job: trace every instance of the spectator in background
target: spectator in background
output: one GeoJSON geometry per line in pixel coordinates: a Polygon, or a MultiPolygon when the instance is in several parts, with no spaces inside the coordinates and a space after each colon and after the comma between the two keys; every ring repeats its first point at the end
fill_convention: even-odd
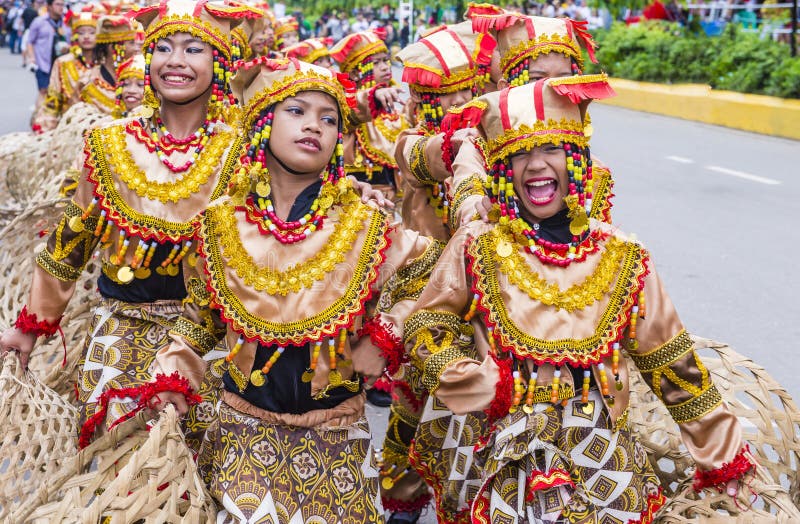
{"type": "Polygon", "coordinates": [[[342,39],[347,33],[342,22],[342,18],[346,20],[346,12],[342,11],[341,13],[336,13],[328,19],[328,21],[325,26],[326,36],[330,37],[336,42],[342,39]]]}
{"type": "Polygon", "coordinates": [[[37,109],[45,95],[49,84],[51,68],[55,58],[69,49],[68,43],[69,39],[68,31],[63,22],[64,0],[48,0],[46,13],[36,18],[31,24],[28,37],[26,50],[27,56],[27,63],[36,76],[39,97],[37,101],[37,109]]]}
{"type": "Polygon", "coordinates": [[[400,21],[399,39],[400,47],[402,48],[406,47],[409,43],[410,33],[410,27],[405,18],[400,21]]]}
{"type": "Polygon", "coordinates": [[[413,42],[417,42],[421,39],[428,29],[423,18],[419,17],[416,23],[416,28],[413,39],[413,42]]]}
{"type": "Polygon", "coordinates": [[[356,16],[356,22],[352,26],[352,31],[355,33],[366,31],[369,27],[369,23],[367,22],[366,18],[363,13],[358,13],[356,16]]]}

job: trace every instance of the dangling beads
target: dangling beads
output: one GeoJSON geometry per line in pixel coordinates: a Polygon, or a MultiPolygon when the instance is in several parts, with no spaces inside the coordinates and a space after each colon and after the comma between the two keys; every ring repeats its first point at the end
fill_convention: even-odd
{"type": "Polygon", "coordinates": [[[529,378],[525,403],[523,410],[525,413],[530,414],[534,411],[533,407],[536,387],[536,383],[538,375],[536,366],[534,368],[529,378]]]}
{"type": "Polygon", "coordinates": [[[268,360],[261,369],[255,370],[251,373],[250,382],[257,387],[263,386],[267,380],[266,375],[268,375],[271,369],[286,349],[285,346],[278,346],[268,360]]]}
{"type": "Polygon", "coordinates": [[[225,356],[225,361],[229,363],[233,360],[240,350],[244,343],[244,336],[239,336],[237,341],[234,346],[230,351],[228,355],[225,356]]]}
{"type": "Polygon", "coordinates": [[[126,52],[125,48],[125,44],[122,42],[114,42],[112,45],[112,55],[114,67],[115,72],[121,64],[125,59],[126,52]]]}
{"type": "Polygon", "coordinates": [[[560,366],[555,368],[551,388],[551,396],[550,400],[552,404],[557,404],[559,400],[559,391],[561,371],[560,366]]]}
{"type": "Polygon", "coordinates": [[[470,322],[476,313],[479,296],[478,294],[474,294],[468,310],[464,317],[465,322],[470,322]]]}
{"type": "Polygon", "coordinates": [[[423,92],[421,95],[422,105],[421,103],[422,120],[430,133],[434,134],[439,132],[441,127],[441,122],[444,116],[444,112],[441,105],[440,96],[434,93],[423,92]]]}
{"type": "Polygon", "coordinates": [[[310,382],[314,376],[316,371],[317,363],[321,349],[322,345],[322,341],[320,340],[315,342],[312,354],[309,365],[309,367],[303,374],[301,378],[303,382],[310,382]]]}
{"type": "Polygon", "coordinates": [[[582,393],[581,398],[581,404],[588,404],[589,392],[590,388],[591,376],[591,369],[584,369],[583,372],[582,393]]]}
{"type": "Polygon", "coordinates": [[[525,85],[529,83],[530,79],[529,66],[531,58],[527,57],[509,70],[507,78],[510,85],[514,87],[525,85]]]}
{"type": "Polygon", "coordinates": [[[283,244],[291,244],[304,240],[323,226],[323,221],[329,210],[336,202],[332,196],[323,197],[330,185],[345,179],[343,137],[342,131],[338,133],[337,142],[319,193],[312,205],[310,212],[297,221],[284,221],[276,215],[274,205],[270,197],[269,174],[264,166],[266,162],[266,152],[271,134],[272,120],[274,116],[272,107],[266,109],[254,122],[250,141],[245,155],[241,161],[243,171],[250,177],[258,177],[256,188],[257,197],[248,197],[247,201],[249,205],[257,208],[257,212],[263,221],[263,228],[283,244]]]}
{"type": "Polygon", "coordinates": [[[358,89],[371,88],[375,86],[374,73],[374,65],[370,57],[368,58],[358,64],[359,75],[358,84],[358,89]]]}
{"type": "Polygon", "coordinates": [[[520,403],[525,390],[519,369],[515,369],[512,374],[513,378],[513,384],[514,392],[511,406],[509,410],[510,413],[515,413],[517,410],[520,403]]]}
{"type": "Polygon", "coordinates": [[[597,364],[597,366],[601,383],[601,391],[602,395],[606,398],[611,398],[610,395],[608,380],[604,364],[601,362],[597,364]]]}
{"type": "Polygon", "coordinates": [[[575,75],[580,75],[583,73],[582,72],[575,58],[571,58],[571,66],[572,74],[575,75]]]}

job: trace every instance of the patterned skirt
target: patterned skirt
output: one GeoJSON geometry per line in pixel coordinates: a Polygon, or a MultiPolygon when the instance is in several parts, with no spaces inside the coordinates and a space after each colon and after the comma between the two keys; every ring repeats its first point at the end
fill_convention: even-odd
{"type": "Polygon", "coordinates": [[[499,420],[486,446],[476,453],[476,461],[483,470],[483,483],[472,505],[473,522],[484,524],[499,522],[518,524],[579,522],[584,523],[607,523],[650,522],[655,512],[665,501],[658,479],[649,463],[645,449],[625,427],[615,432],[598,390],[592,389],[590,393],[589,408],[585,408],[578,397],[569,398],[566,406],[557,408],[550,404],[535,404],[533,413],[527,414],[520,410],[499,420]]]}
{"type": "Polygon", "coordinates": [[[474,449],[485,429],[485,417],[482,412],[465,415],[455,415],[434,397],[430,396],[426,401],[409,454],[411,464],[433,490],[436,503],[436,512],[439,523],[462,523],[466,524],[470,522],[469,508],[477,493],[481,483],[481,471],[476,465],[473,457],[474,449]]]}
{"type": "MultiPolygon", "coordinates": [[[[79,366],[77,389],[81,427],[96,411],[99,396],[108,389],[136,387],[150,381],[152,377],[150,368],[158,350],[170,344],[168,333],[183,309],[180,301],[164,301],[152,303],[133,304],[105,298],[96,308],[84,346],[79,366]]],[[[198,451],[205,430],[214,418],[215,405],[218,399],[226,351],[221,346],[203,356],[210,364],[199,392],[203,397],[203,402],[193,407],[183,421],[187,443],[198,451]]],[[[105,429],[136,406],[136,399],[113,399],[109,406],[105,429]]]]}
{"type": "Polygon", "coordinates": [[[207,430],[198,461],[200,471],[212,494],[222,506],[217,522],[317,524],[355,524],[383,522],[383,511],[378,494],[378,477],[367,418],[363,417],[351,426],[331,428],[305,428],[272,424],[237,410],[222,401],[219,405],[217,418],[207,430]]]}

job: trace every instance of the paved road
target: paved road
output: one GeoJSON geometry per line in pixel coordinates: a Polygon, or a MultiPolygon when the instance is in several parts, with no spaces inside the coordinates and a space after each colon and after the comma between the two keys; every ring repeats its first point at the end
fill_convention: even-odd
{"type": "MultiPolygon", "coordinates": [[[[616,180],[614,222],[626,232],[637,234],[649,248],[667,288],[689,332],[723,341],[764,366],[795,398],[800,401],[800,357],[793,352],[800,349],[800,285],[795,258],[800,257],[800,235],[797,230],[800,195],[800,173],[796,166],[800,143],[595,104],[591,110],[594,128],[593,153],[612,168],[616,180]]],[[[18,59],[3,48],[0,52],[0,74],[3,79],[3,103],[0,107],[0,133],[26,129],[35,94],[33,76],[20,68],[18,59]]],[[[369,414],[378,443],[382,441],[388,410],[370,409],[369,414]]],[[[422,521],[431,524],[436,520],[430,515],[422,521]]]]}

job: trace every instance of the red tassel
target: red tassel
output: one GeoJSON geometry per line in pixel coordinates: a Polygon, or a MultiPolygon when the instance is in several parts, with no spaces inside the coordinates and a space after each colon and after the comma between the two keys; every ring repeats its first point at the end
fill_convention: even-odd
{"type": "Polygon", "coordinates": [[[390,376],[395,374],[406,360],[403,344],[401,338],[395,335],[392,331],[392,325],[381,321],[379,315],[366,320],[358,333],[360,337],[365,336],[369,336],[370,340],[374,346],[380,350],[381,354],[387,361],[386,368],[390,376]]]}
{"type": "Polygon", "coordinates": [[[440,128],[442,132],[453,131],[477,126],[480,122],[483,113],[486,109],[476,105],[469,105],[461,109],[448,112],[444,117],[440,128]]]}
{"type": "MultiPolygon", "coordinates": [[[[609,98],[617,95],[604,77],[602,80],[593,80],[588,77],[593,76],[599,77],[602,75],[588,75],[580,78],[586,79],[589,81],[577,83],[559,83],[557,79],[550,82],[550,86],[558,94],[568,97],[573,104],[578,104],[582,101],[587,100],[595,100],[609,98]]],[[[577,77],[567,77],[571,79],[577,77]]]]}
{"type": "Polygon", "coordinates": [[[489,4],[473,4],[468,7],[466,16],[471,19],[472,23],[473,31],[477,33],[486,33],[491,30],[499,31],[509,27],[522,18],[519,14],[506,11],[499,7],[489,4]]]}
{"type": "Polygon", "coordinates": [[[438,88],[441,84],[442,79],[441,75],[424,69],[419,69],[411,67],[405,67],[402,76],[402,81],[412,85],[420,85],[433,88],[438,88]]]}
{"type": "Polygon", "coordinates": [[[749,452],[749,445],[745,445],[737,455],[729,463],[725,463],[719,468],[707,471],[697,469],[695,473],[693,487],[696,492],[700,492],[703,488],[714,487],[721,493],[728,482],[735,479],[741,479],[748,472],[757,466],[744,454],[749,452]]]}
{"type": "Polygon", "coordinates": [[[163,374],[156,375],[154,382],[149,382],[137,387],[125,388],[114,388],[104,391],[98,400],[98,409],[84,424],[81,430],[79,440],[79,450],[89,445],[96,430],[106,417],[109,403],[113,398],[140,398],[135,408],[112,423],[109,429],[131,418],[146,407],[151,407],[151,401],[160,393],[169,391],[184,394],[189,407],[198,403],[203,399],[198,395],[194,393],[187,379],[182,377],[177,371],[168,376],[163,374]]]}
{"type": "Polygon", "coordinates": [[[499,377],[496,386],[496,394],[489,407],[485,410],[488,420],[489,425],[493,424],[494,422],[508,413],[512,402],[513,381],[511,369],[511,363],[510,359],[499,360],[493,353],[492,356],[499,369],[499,377]]]}
{"type": "Polygon", "coordinates": [[[585,48],[590,59],[594,63],[598,63],[595,54],[596,44],[588,30],[588,21],[578,21],[567,19],[567,23],[575,33],[585,48]]]}
{"type": "Polygon", "coordinates": [[[491,64],[492,56],[496,47],[497,43],[496,39],[489,33],[484,33],[478,36],[478,46],[476,50],[475,62],[480,65],[487,66],[491,64]]]}

